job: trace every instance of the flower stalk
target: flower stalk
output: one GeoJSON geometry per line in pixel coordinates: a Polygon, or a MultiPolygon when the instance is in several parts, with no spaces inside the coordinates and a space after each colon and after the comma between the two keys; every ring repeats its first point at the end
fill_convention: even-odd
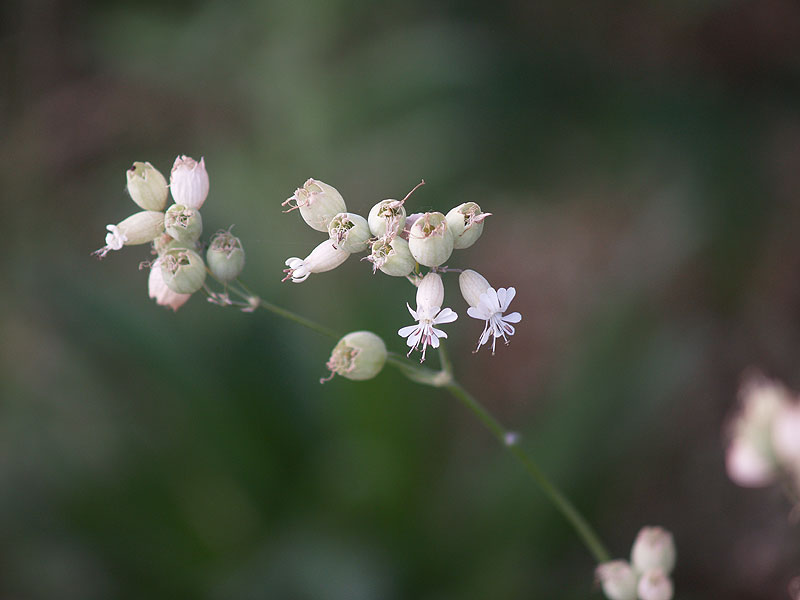
{"type": "MultiPolygon", "coordinates": [[[[444,389],[473,413],[498,441],[502,446],[508,450],[521,465],[528,475],[571,526],[596,561],[602,563],[610,560],[610,555],[589,523],[567,497],[548,477],[524,449],[517,443],[518,435],[508,430],[473,396],[454,378],[452,364],[443,344],[439,346],[440,370],[436,370],[416,364],[396,354],[389,353],[386,362],[399,370],[408,379],[420,384],[444,389]]],[[[254,294],[240,281],[236,280],[236,285],[229,288],[245,299],[250,306],[266,310],[327,337],[338,339],[341,334],[289,310],[263,300],[254,294]]]]}

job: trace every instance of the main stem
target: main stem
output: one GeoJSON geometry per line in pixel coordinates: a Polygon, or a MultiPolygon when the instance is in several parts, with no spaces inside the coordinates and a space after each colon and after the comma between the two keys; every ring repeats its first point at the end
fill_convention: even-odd
{"type": "MultiPolygon", "coordinates": [[[[386,361],[396,368],[408,378],[422,384],[445,389],[455,398],[462,402],[484,425],[494,436],[521,464],[527,473],[574,529],[595,559],[599,563],[610,560],[610,556],[594,530],[578,510],[546,475],[531,457],[519,446],[516,434],[505,429],[497,419],[474,397],[457,382],[453,376],[452,366],[444,345],[440,345],[439,350],[441,370],[437,371],[411,363],[402,357],[390,352],[386,361]]],[[[231,290],[237,293],[247,300],[251,307],[259,307],[328,337],[335,339],[339,337],[338,333],[298,314],[263,300],[256,296],[241,282],[237,280],[237,287],[231,286],[231,290]]]]}

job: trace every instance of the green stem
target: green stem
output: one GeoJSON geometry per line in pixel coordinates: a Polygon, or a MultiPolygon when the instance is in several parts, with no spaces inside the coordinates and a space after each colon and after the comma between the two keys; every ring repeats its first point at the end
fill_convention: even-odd
{"type": "MultiPolygon", "coordinates": [[[[438,348],[441,367],[438,371],[412,363],[403,357],[393,353],[388,354],[387,361],[409,379],[421,384],[445,389],[455,398],[462,402],[484,425],[494,436],[521,464],[525,470],[562,515],[571,525],[596,560],[601,563],[610,560],[609,554],[590,525],[577,509],[545,474],[535,462],[516,442],[516,434],[506,430],[492,414],[454,379],[452,365],[444,345],[438,348]]],[[[339,339],[340,334],[307,318],[263,300],[251,292],[241,281],[236,280],[240,289],[230,288],[253,305],[263,308],[275,314],[328,337],[339,339]]]]}
{"type": "Polygon", "coordinates": [[[571,525],[598,563],[610,561],[610,555],[591,526],[576,508],[546,475],[530,456],[516,443],[516,434],[507,431],[491,413],[457,382],[454,381],[444,387],[451,395],[462,402],[468,409],[472,411],[494,436],[522,465],[525,470],[562,515],[571,525]]]}

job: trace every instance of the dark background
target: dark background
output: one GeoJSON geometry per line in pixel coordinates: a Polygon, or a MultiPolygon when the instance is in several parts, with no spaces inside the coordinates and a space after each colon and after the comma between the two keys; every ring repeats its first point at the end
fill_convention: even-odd
{"type": "Polygon", "coordinates": [[[32,0],[0,3],[0,167],[2,210],[0,308],[0,597],[10,599],[200,598],[375,599],[597,598],[591,557],[568,526],[480,425],[447,394],[411,383],[390,368],[369,383],[319,382],[332,342],[264,312],[249,315],[209,305],[198,295],[175,315],[146,298],[146,247],[128,248],[99,262],[88,255],[102,245],[106,226],[137,210],[124,193],[126,167],[147,159],[167,174],[176,154],[206,157],[212,192],[202,211],[207,233],[234,224],[249,256],[243,278],[266,298],[342,331],[371,328],[402,352],[396,329],[411,322],[404,306],[414,295],[404,280],[372,275],[357,260],[299,285],[278,283],[285,258],[305,255],[322,237],[279,206],[308,176],[336,185],[352,210],[364,214],[380,198],[401,197],[423,177],[409,208],[444,210],[471,199],[493,214],[478,245],[454,255],[450,265],[475,268],[497,286],[515,285],[523,320],[509,347],[472,355],[481,325],[468,317],[452,278],[445,299],[462,316],[447,328],[458,377],[503,420],[591,520],[615,556],[625,557],[640,526],[659,523],[673,531],[678,545],[677,598],[787,599],[787,584],[800,570],[799,530],[779,489],[740,489],[725,478],[723,429],[743,370],[755,366],[799,390],[800,312],[800,5],[788,0],[641,2],[367,2],[352,0],[202,2],[32,0]]]}

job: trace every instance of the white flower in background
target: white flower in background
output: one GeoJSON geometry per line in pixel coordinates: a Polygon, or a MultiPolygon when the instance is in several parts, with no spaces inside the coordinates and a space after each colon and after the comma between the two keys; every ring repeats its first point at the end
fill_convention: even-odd
{"type": "Polygon", "coordinates": [[[675,565],[676,551],[672,534],[663,528],[648,526],[640,530],[633,545],[631,555],[631,562],[638,572],[643,572],[653,568],[660,568],[666,573],[670,573],[675,565]]]}
{"type": "Polygon", "coordinates": [[[504,316],[516,292],[514,287],[495,289],[491,287],[486,279],[477,272],[467,269],[459,276],[459,282],[463,297],[471,307],[466,311],[470,317],[485,321],[485,328],[481,335],[475,352],[493,336],[492,345],[492,352],[494,356],[496,340],[501,337],[508,345],[508,336],[515,334],[515,329],[510,323],[519,323],[523,317],[517,311],[504,316]]]}
{"type": "Polygon", "coordinates": [[[662,569],[655,567],[644,572],[639,580],[637,588],[638,596],[639,600],[672,600],[674,591],[672,581],[662,569]]]}
{"type": "Polygon", "coordinates": [[[604,593],[609,600],[636,600],[638,576],[629,563],[623,560],[616,560],[600,564],[596,569],[595,574],[597,580],[601,585],[604,593]]]}
{"type": "Polygon", "coordinates": [[[337,248],[332,240],[328,239],[319,244],[305,260],[295,257],[288,258],[285,263],[288,268],[283,270],[286,274],[282,281],[290,279],[295,283],[300,283],[306,280],[310,274],[324,272],[334,269],[343,263],[351,254],[342,248],[337,248]]]}
{"type": "Polygon", "coordinates": [[[170,178],[170,191],[176,204],[195,209],[199,209],[205,201],[209,192],[209,179],[202,156],[199,163],[192,158],[184,155],[177,157],[172,168],[170,178]]]}
{"type": "Polygon", "coordinates": [[[180,294],[173,291],[167,286],[164,280],[160,265],[160,258],[151,267],[148,282],[148,293],[150,298],[155,299],[158,305],[168,307],[175,311],[183,305],[190,298],[192,294],[180,294]]]}
{"type": "Polygon", "coordinates": [[[747,378],[740,389],[741,406],[730,426],[730,440],[726,454],[726,467],[729,477],[737,484],[744,487],[759,487],[768,485],[776,479],[779,469],[773,444],[773,428],[777,415],[789,404],[791,396],[787,389],[777,382],[769,380],[760,375],[747,378]]]}
{"type": "Polygon", "coordinates": [[[661,527],[643,527],[638,534],[631,551],[631,562],[616,560],[600,564],[595,571],[596,577],[602,586],[604,593],[609,600],[664,600],[671,600],[673,596],[673,585],[669,575],[675,565],[676,551],[672,534],[661,527]]]}
{"type": "Polygon", "coordinates": [[[410,348],[408,356],[422,344],[422,356],[420,362],[424,362],[427,346],[438,348],[440,338],[447,338],[447,333],[433,326],[455,321],[458,315],[449,308],[441,309],[444,295],[444,287],[440,276],[436,273],[428,273],[421,281],[417,290],[417,311],[413,310],[407,303],[408,309],[417,324],[404,327],[397,331],[401,337],[407,338],[407,344],[410,348]]]}

